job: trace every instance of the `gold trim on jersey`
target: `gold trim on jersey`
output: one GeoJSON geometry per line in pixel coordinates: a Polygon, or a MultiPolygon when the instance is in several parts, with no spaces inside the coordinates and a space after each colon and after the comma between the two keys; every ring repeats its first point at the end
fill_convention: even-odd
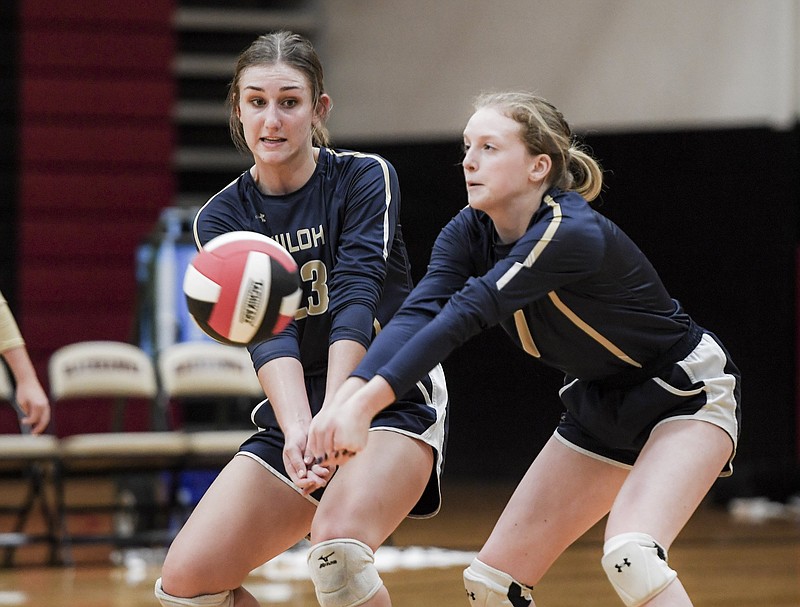
{"type": "MultiPolygon", "coordinates": [[[[551,208],[553,216],[543,234],[542,238],[538,240],[529,254],[522,263],[516,263],[495,283],[499,291],[524,267],[531,267],[544,249],[552,240],[561,223],[562,217],[560,205],[548,194],[543,198],[543,202],[551,208]]],[[[633,359],[582,319],[560,300],[554,291],[550,291],[548,297],[560,312],[591,338],[619,359],[635,367],[642,368],[641,364],[633,359]]],[[[536,358],[540,358],[541,354],[533,339],[529,326],[522,310],[517,310],[514,314],[515,327],[522,346],[525,351],[536,358]]]]}
{"type": "Polygon", "coordinates": [[[542,236],[536,243],[529,254],[522,263],[516,262],[512,266],[496,283],[496,287],[499,291],[514,278],[520,270],[524,267],[530,268],[535,262],[541,253],[552,240],[553,236],[560,226],[562,215],[560,206],[549,194],[544,197],[543,201],[552,208],[553,216],[544,232],[542,236]]]}
{"type": "Polygon", "coordinates": [[[551,292],[547,295],[559,311],[560,311],[580,329],[602,346],[621,360],[637,368],[641,368],[642,364],[634,360],[577,315],[557,296],[555,292],[551,292]]]}
{"type": "Polygon", "coordinates": [[[522,346],[525,352],[532,356],[538,358],[542,357],[534,341],[522,310],[517,310],[514,314],[514,319],[517,332],[522,346]]]}
{"type": "Polygon", "coordinates": [[[389,215],[389,210],[392,200],[390,173],[387,162],[385,159],[378,155],[354,151],[346,151],[336,150],[332,148],[326,148],[332,155],[340,157],[351,156],[358,158],[369,158],[378,162],[382,172],[384,180],[384,198],[385,208],[383,216],[383,256],[385,260],[389,258],[389,248],[391,244],[389,241],[389,230],[390,226],[389,215]]]}

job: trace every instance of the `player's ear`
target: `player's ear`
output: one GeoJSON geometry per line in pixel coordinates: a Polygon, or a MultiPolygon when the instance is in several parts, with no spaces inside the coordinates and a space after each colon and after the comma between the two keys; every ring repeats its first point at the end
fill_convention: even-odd
{"type": "Polygon", "coordinates": [[[315,110],[315,120],[324,122],[327,118],[333,106],[331,97],[327,94],[323,93],[317,102],[315,110]]]}
{"type": "Polygon", "coordinates": [[[534,156],[533,155],[529,168],[529,179],[534,182],[541,182],[546,180],[552,167],[552,160],[548,154],[539,154],[534,156]]]}

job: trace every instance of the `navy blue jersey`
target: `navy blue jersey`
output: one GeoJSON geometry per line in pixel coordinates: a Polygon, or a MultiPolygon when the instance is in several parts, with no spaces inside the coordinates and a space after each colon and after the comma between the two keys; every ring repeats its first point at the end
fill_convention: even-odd
{"type": "Polygon", "coordinates": [[[271,196],[260,193],[249,170],[210,199],[198,212],[194,226],[196,245],[201,246],[217,235],[238,230],[258,232],[274,238],[288,250],[297,262],[302,282],[303,297],[294,321],[280,334],[250,348],[256,370],[271,359],[287,356],[300,359],[307,375],[324,374],[327,369],[329,343],[343,339],[354,340],[367,347],[374,335],[376,321],[382,326],[392,317],[411,288],[410,267],[399,224],[400,200],[398,180],[393,167],[383,158],[373,155],[321,148],[315,173],[308,182],[297,191],[282,196],[271,196]]]}
{"type": "Polygon", "coordinates": [[[478,333],[498,324],[529,354],[571,376],[587,380],[607,378],[645,367],[697,330],[689,317],[670,296],[646,256],[614,223],[596,211],[577,193],[552,190],[547,194],[522,237],[512,244],[500,244],[490,217],[467,206],[442,230],[434,246],[428,271],[388,327],[381,333],[354,374],[367,380],[377,373],[389,382],[396,394],[402,394],[434,364],[444,360],[452,350],[478,333]]]}

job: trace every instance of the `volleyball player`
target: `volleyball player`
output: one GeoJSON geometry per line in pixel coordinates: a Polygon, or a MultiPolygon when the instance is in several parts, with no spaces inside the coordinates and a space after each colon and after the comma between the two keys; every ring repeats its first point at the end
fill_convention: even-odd
{"type": "Polygon", "coordinates": [[[371,422],[372,430],[360,461],[342,470],[313,464],[305,446],[310,421],[361,360],[376,330],[388,321],[411,289],[410,269],[399,222],[400,193],[394,167],[377,155],[330,149],[325,124],[332,103],[323,86],[323,68],[310,42],[299,35],[280,31],[259,37],[239,57],[228,95],[231,133],[237,146],[253,155],[254,165],[213,197],[198,213],[193,227],[198,247],[226,231],[251,230],[274,238],[288,249],[298,263],[304,296],[296,318],[283,333],[249,348],[267,400],[252,413],[259,429],[214,481],[169,549],[155,593],[164,606],[254,606],[259,602],[241,586],[250,572],[310,535],[312,546],[308,557],[318,598],[322,607],[389,606],[391,601],[375,567],[373,554],[406,516],[431,517],[439,508],[447,393],[441,368],[435,364],[371,422]]]}
{"type": "MultiPolygon", "coordinates": [[[[560,395],[566,410],[554,434],[534,460],[473,563],[463,573],[469,601],[482,607],[534,605],[533,588],[567,547],[608,513],[601,566],[626,606],[689,606],[691,600],[667,560],[668,549],[719,475],[729,475],[739,433],[740,373],[715,335],[698,326],[666,290],[655,270],[635,244],[614,224],[587,204],[601,192],[602,173],[598,163],[576,142],[563,115],[547,101],[531,94],[513,92],[481,95],[465,128],[463,168],[469,204],[439,233],[426,274],[326,410],[312,422],[308,445],[320,462],[360,462],[369,420],[407,390],[430,367],[484,328],[500,324],[515,343],[536,358],[566,374],[560,395]]],[[[513,423],[514,407],[499,403],[490,405],[513,423]]]]}

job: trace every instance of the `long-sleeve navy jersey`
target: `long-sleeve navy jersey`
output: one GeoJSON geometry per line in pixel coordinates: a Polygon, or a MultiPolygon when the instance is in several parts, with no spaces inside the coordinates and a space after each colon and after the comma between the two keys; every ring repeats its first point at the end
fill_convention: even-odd
{"type": "Polygon", "coordinates": [[[297,262],[302,283],[303,297],[294,321],[278,335],[249,347],[256,369],[275,357],[294,357],[301,361],[307,376],[326,373],[329,344],[342,339],[354,340],[367,347],[374,336],[375,322],[382,326],[387,323],[410,291],[412,285],[409,262],[399,223],[400,195],[396,173],[392,165],[380,156],[321,148],[316,169],[310,180],[297,191],[282,196],[271,196],[260,193],[249,170],[210,199],[199,211],[194,221],[194,235],[198,248],[219,234],[240,230],[259,232],[273,238],[287,249],[297,262]]]}
{"type": "Polygon", "coordinates": [[[447,224],[435,242],[428,271],[388,326],[380,334],[353,375],[369,379],[377,373],[387,380],[396,394],[401,394],[432,366],[444,360],[452,350],[483,330],[499,323],[515,343],[542,362],[585,381],[606,378],[644,367],[665,353],[694,327],[690,318],[669,295],[649,260],[621,229],[594,209],[577,193],[552,189],[545,197],[523,236],[512,244],[499,244],[493,223],[485,213],[466,207],[447,224]]]}

